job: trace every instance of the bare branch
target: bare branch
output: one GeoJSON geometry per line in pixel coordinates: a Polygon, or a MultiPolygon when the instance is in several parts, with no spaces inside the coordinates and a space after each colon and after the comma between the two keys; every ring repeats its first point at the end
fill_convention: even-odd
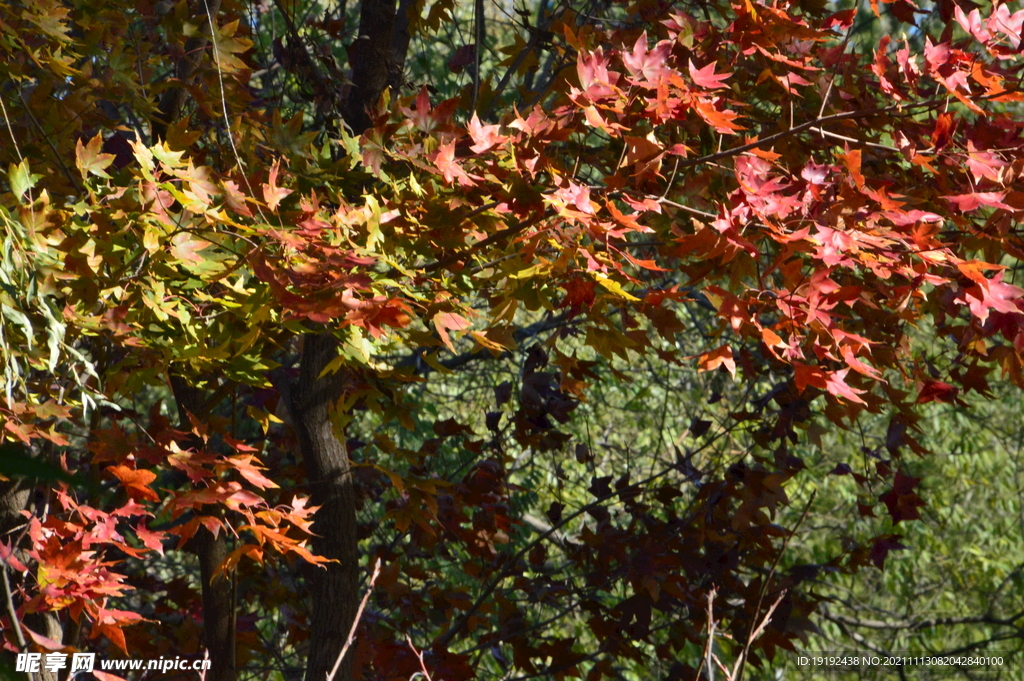
{"type": "Polygon", "coordinates": [[[351,626],[347,639],[338,656],[332,669],[326,676],[327,681],[333,681],[348,649],[349,649],[355,638],[355,633],[364,611],[366,605],[373,590],[381,569],[381,559],[378,557],[366,592],[361,602],[351,626]]]}

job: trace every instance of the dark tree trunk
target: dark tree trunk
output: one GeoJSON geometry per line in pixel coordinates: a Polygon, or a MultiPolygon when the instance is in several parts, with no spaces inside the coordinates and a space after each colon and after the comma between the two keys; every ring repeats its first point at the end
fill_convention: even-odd
{"type": "MultiPolygon", "coordinates": [[[[233,581],[223,573],[214,578],[217,569],[227,557],[228,550],[225,530],[215,536],[202,525],[186,548],[196,553],[199,561],[203,603],[204,639],[209,654],[211,667],[206,676],[207,681],[236,681],[235,637],[235,607],[233,581]]],[[[180,429],[187,432],[193,430],[189,414],[197,417],[201,415],[202,401],[199,391],[187,383],[182,377],[172,374],[170,380],[178,411],[180,429]]],[[[187,443],[191,447],[200,447],[202,443],[194,438],[187,443]]]]}
{"type": "MultiPolygon", "coordinates": [[[[359,549],[356,527],[355,492],[347,449],[335,432],[330,416],[341,393],[342,372],[320,377],[322,371],[337,354],[338,340],[329,333],[311,333],[304,336],[298,384],[291,391],[289,408],[298,436],[313,504],[319,506],[312,528],[315,535],[313,545],[318,554],[338,562],[311,571],[312,610],[310,646],[305,681],[323,681],[333,668],[354,620],[359,598],[359,549]]],[[[347,123],[357,135],[372,124],[366,110],[373,106],[389,83],[396,89],[400,87],[409,37],[407,16],[396,17],[396,0],[361,0],[359,35],[349,48],[353,84],[343,112],[347,123]]],[[[352,681],[352,652],[350,648],[335,677],[335,681],[352,681]]],[[[408,3],[403,3],[402,12],[408,12],[408,3]]]]}
{"type": "MultiPolygon", "coordinates": [[[[175,78],[182,83],[189,82],[199,68],[210,37],[210,22],[207,18],[207,8],[215,23],[222,0],[192,0],[190,14],[192,21],[198,23],[198,34],[188,39],[184,47],[184,54],[175,66],[175,78]]],[[[180,86],[172,86],[164,92],[159,101],[157,117],[151,123],[151,141],[155,144],[160,139],[166,139],[168,127],[180,118],[184,105],[187,100],[187,90],[180,86]]]]}
{"type": "Polygon", "coordinates": [[[235,610],[233,580],[223,572],[214,578],[215,572],[227,557],[228,553],[224,530],[215,537],[204,527],[200,527],[192,541],[200,566],[200,573],[203,585],[202,590],[204,621],[204,636],[210,656],[211,666],[205,677],[208,681],[234,681],[236,677],[235,640],[235,610]]]}
{"type": "MultiPolygon", "coordinates": [[[[0,537],[10,538],[21,536],[17,528],[25,523],[26,519],[21,513],[25,510],[31,510],[33,493],[36,489],[30,480],[16,479],[9,481],[0,481],[0,537]]],[[[44,612],[27,615],[21,624],[11,622],[12,626],[24,626],[39,634],[56,641],[63,641],[64,635],[58,619],[54,613],[44,612]]],[[[3,613],[4,617],[11,617],[8,606],[17,607],[13,595],[5,592],[2,596],[4,602],[3,613]]],[[[34,677],[34,681],[57,681],[56,674],[42,668],[34,677]]],[[[9,585],[13,591],[20,580],[12,570],[8,570],[7,580],[2,583],[4,588],[9,585]]],[[[19,551],[22,561],[28,560],[27,556],[19,550],[20,546],[14,545],[14,549],[19,551]]],[[[30,640],[27,634],[21,632],[25,640],[30,640]]],[[[6,566],[0,564],[0,569],[7,570],[6,566]]]]}
{"type": "MultiPolygon", "coordinates": [[[[337,437],[330,416],[340,393],[341,374],[319,375],[337,352],[337,340],[329,334],[308,334],[304,337],[299,382],[292,394],[291,415],[297,431],[313,504],[319,506],[312,529],[315,534],[313,545],[318,554],[337,561],[311,571],[312,610],[310,647],[305,677],[307,681],[323,681],[332,668],[349,632],[356,611],[358,596],[359,552],[356,531],[355,496],[348,454],[344,443],[337,437]]],[[[347,654],[336,676],[336,681],[348,681],[351,677],[351,654],[347,654]]]]}
{"type": "MultiPolygon", "coordinates": [[[[224,574],[214,577],[216,571],[228,554],[226,535],[222,530],[216,537],[204,527],[200,527],[187,548],[196,553],[200,564],[202,591],[205,644],[209,652],[211,667],[206,676],[207,681],[236,681],[235,641],[235,607],[233,581],[224,574]]],[[[203,62],[211,36],[211,25],[216,23],[222,0],[190,0],[190,15],[198,26],[197,34],[186,41],[183,55],[175,66],[175,78],[183,84],[191,81],[203,62]]],[[[159,101],[157,115],[151,122],[152,143],[166,136],[168,128],[182,117],[188,92],[184,86],[173,86],[164,91],[159,101]]],[[[199,417],[203,401],[199,392],[180,376],[172,374],[170,380],[178,411],[180,429],[188,433],[192,427],[188,414],[199,417]]],[[[197,439],[187,443],[194,448],[202,445],[197,439]]]]}
{"type": "Polygon", "coordinates": [[[360,12],[359,35],[348,48],[353,84],[343,113],[347,123],[357,135],[370,126],[371,121],[365,110],[374,105],[389,82],[392,66],[399,58],[404,65],[404,51],[408,45],[408,41],[399,40],[397,46],[403,50],[400,56],[393,51],[393,39],[396,17],[395,0],[363,0],[360,12]]]}
{"type": "Polygon", "coordinates": [[[405,61],[411,37],[409,15],[410,11],[416,11],[416,3],[412,0],[400,0],[392,34],[391,51],[390,60],[388,64],[389,79],[388,83],[392,92],[392,98],[401,95],[400,91],[404,83],[405,61]]]}

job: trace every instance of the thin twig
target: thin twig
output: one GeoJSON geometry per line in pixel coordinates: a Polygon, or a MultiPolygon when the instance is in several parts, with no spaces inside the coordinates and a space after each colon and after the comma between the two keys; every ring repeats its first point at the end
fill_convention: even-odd
{"type": "Polygon", "coordinates": [[[900,149],[890,146],[865,141],[831,132],[819,127],[812,127],[809,131],[816,132],[820,135],[842,140],[850,143],[892,152],[901,153],[900,149]]]}
{"type": "Polygon", "coordinates": [[[26,647],[26,642],[22,630],[20,621],[17,616],[16,609],[13,602],[13,598],[10,583],[7,572],[8,566],[5,560],[0,568],[0,572],[2,572],[5,601],[8,616],[11,622],[11,626],[14,631],[20,649],[24,650],[26,647]]]}
{"type": "MultiPolygon", "coordinates": [[[[821,126],[822,124],[834,121],[873,117],[891,113],[901,110],[935,107],[942,104],[943,100],[935,99],[917,103],[899,105],[834,114],[827,116],[819,117],[783,131],[742,145],[697,158],[680,162],[680,168],[689,168],[736,156],[751,150],[767,146],[775,142],[821,126]]],[[[1001,96],[1008,93],[1000,93],[1001,96]]],[[[985,99],[983,96],[977,99],[985,99]]]]}
{"type": "Polygon", "coordinates": [[[353,622],[347,639],[337,658],[333,667],[326,677],[326,681],[333,681],[334,677],[338,671],[345,655],[355,638],[355,632],[360,621],[366,605],[372,592],[381,569],[381,559],[378,557],[366,592],[361,602],[353,622]]]}
{"type": "Polygon", "coordinates": [[[0,111],[2,113],[16,153],[20,162],[24,162],[24,159],[10,121],[7,110],[2,98],[0,98],[0,111]]]}
{"type": "Polygon", "coordinates": [[[425,677],[426,681],[432,681],[424,661],[423,654],[421,651],[417,650],[409,634],[407,632],[406,637],[409,646],[416,656],[420,663],[422,674],[425,677]]]}
{"type": "MultiPolygon", "coordinates": [[[[806,519],[817,493],[817,490],[811,492],[810,496],[800,518],[786,537],[780,550],[775,557],[770,570],[760,588],[754,612],[755,616],[760,610],[761,604],[780,561],[794,535],[806,519]]],[[[745,664],[752,641],[760,630],[756,626],[756,619],[751,623],[741,656],[737,663],[735,677],[735,681],[742,681],[745,664]]],[[[777,603],[769,609],[769,615],[774,609],[777,603]]]]}
{"type": "Polygon", "coordinates": [[[46,134],[39,121],[33,113],[30,105],[25,99],[23,94],[19,89],[18,94],[26,113],[40,135],[52,151],[57,164],[71,185],[76,188],[80,187],[79,183],[71,172],[50,136],[46,134]]]}
{"type": "Polygon", "coordinates": [[[654,200],[661,204],[667,205],[696,215],[713,219],[718,217],[717,215],[709,212],[696,209],[662,197],[656,197],[652,195],[648,195],[647,198],[654,200]]]}
{"type": "Polygon", "coordinates": [[[760,636],[770,621],[775,611],[787,593],[784,589],[775,601],[769,608],[763,617],[760,623],[755,630],[751,632],[744,646],[744,650],[739,659],[736,660],[732,673],[730,675],[730,681],[739,681],[742,673],[742,667],[745,661],[750,644],[760,636]]]}
{"type": "MultiPolygon", "coordinates": [[[[482,606],[485,600],[512,571],[520,559],[534,547],[547,539],[570,522],[585,513],[633,490],[637,490],[679,468],[675,463],[646,478],[614,490],[608,494],[584,505],[574,512],[564,517],[549,530],[541,534],[506,560],[504,566],[482,591],[469,609],[461,614],[445,633],[438,638],[436,645],[443,649],[448,646],[482,606]]],[[[694,454],[707,448],[724,436],[729,431],[723,431],[710,437],[693,452],[694,454]]]]}
{"type": "MultiPolygon", "coordinates": [[[[255,192],[246,173],[246,166],[241,158],[235,143],[226,99],[223,74],[217,41],[216,31],[210,7],[208,0],[204,0],[210,30],[212,51],[218,76],[221,104],[229,143],[241,171],[242,176],[251,197],[255,198],[255,192]]],[[[269,222],[263,213],[259,203],[256,203],[256,207],[264,223],[269,222]]]]}

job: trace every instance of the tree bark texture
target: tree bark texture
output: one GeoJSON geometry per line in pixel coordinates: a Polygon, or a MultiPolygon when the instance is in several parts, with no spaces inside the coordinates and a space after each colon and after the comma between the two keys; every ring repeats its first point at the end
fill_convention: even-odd
{"type": "MultiPolygon", "coordinates": [[[[329,333],[308,333],[303,340],[299,381],[291,392],[289,406],[298,437],[313,504],[319,506],[312,528],[315,534],[313,545],[318,554],[338,562],[311,571],[311,636],[305,681],[323,681],[332,669],[352,626],[359,599],[359,549],[356,525],[355,492],[347,449],[334,430],[331,414],[341,393],[343,373],[320,375],[337,353],[339,341],[329,333]]],[[[372,124],[367,110],[375,104],[387,86],[400,87],[409,37],[407,14],[410,4],[405,2],[396,14],[396,0],[361,0],[359,35],[349,47],[352,85],[343,113],[346,122],[357,135],[372,124]]],[[[335,681],[351,681],[353,652],[350,648],[335,677],[335,681]]]]}
{"type": "Polygon", "coordinates": [[[411,37],[409,13],[416,10],[416,3],[412,0],[400,0],[392,33],[391,53],[388,65],[389,79],[388,84],[391,89],[393,96],[398,96],[405,80],[405,61],[411,37]]]}
{"type": "MultiPolygon", "coordinates": [[[[175,66],[175,79],[181,83],[186,83],[191,79],[199,68],[208,43],[211,37],[208,16],[215,22],[222,0],[191,0],[191,18],[199,23],[198,34],[188,39],[184,46],[184,54],[175,66]]],[[[188,94],[186,89],[179,85],[172,85],[169,89],[165,90],[158,103],[158,118],[151,122],[151,140],[154,144],[160,139],[166,139],[168,127],[180,118],[188,94]]]]}
{"type": "MultiPolygon", "coordinates": [[[[20,549],[14,540],[20,536],[20,531],[15,528],[25,525],[26,519],[20,512],[31,509],[35,487],[30,480],[20,479],[13,479],[9,481],[0,481],[0,536],[12,542],[14,550],[20,549]]],[[[54,613],[44,612],[27,615],[21,624],[10,623],[14,626],[24,626],[39,634],[56,641],[63,641],[64,635],[58,619],[54,613]]],[[[57,674],[42,668],[39,672],[33,675],[33,681],[57,681],[57,674]]],[[[14,590],[20,582],[20,576],[8,569],[8,579],[6,583],[14,590]]],[[[6,607],[7,599],[11,597],[11,605],[18,607],[13,594],[4,593],[3,597],[6,607]]],[[[5,618],[10,616],[5,606],[2,611],[5,618]]],[[[19,551],[21,560],[26,561],[28,557],[19,551]]],[[[23,633],[24,639],[29,640],[28,635],[23,633]]],[[[7,570],[6,566],[0,565],[0,569],[7,570]]]]}
{"type": "MultiPolygon", "coordinates": [[[[353,84],[343,113],[346,121],[356,134],[360,133],[372,124],[366,108],[375,104],[389,82],[391,66],[397,58],[392,49],[396,18],[395,0],[363,0],[361,5],[359,33],[356,39],[348,48],[353,84]]],[[[403,44],[407,50],[408,41],[403,44]]],[[[404,53],[401,60],[404,65],[404,53]]]]}
{"type": "Polygon", "coordinates": [[[235,601],[234,584],[231,578],[223,572],[215,577],[216,570],[228,556],[225,531],[221,531],[216,537],[204,527],[200,527],[192,542],[199,559],[201,580],[203,584],[202,592],[204,621],[204,634],[212,665],[205,678],[209,681],[235,681],[237,673],[235,651],[235,601]]]}
{"type": "MultiPolygon", "coordinates": [[[[311,570],[311,589],[312,601],[310,646],[305,677],[307,681],[323,681],[332,668],[349,632],[359,601],[359,551],[356,530],[355,493],[347,449],[335,434],[331,413],[340,394],[341,374],[319,375],[337,353],[337,341],[331,334],[308,334],[304,337],[299,382],[292,394],[291,414],[297,432],[313,505],[319,506],[312,527],[314,535],[313,547],[319,555],[337,561],[311,570]]],[[[335,677],[336,681],[348,681],[351,677],[351,653],[347,655],[335,677]]]]}
{"type": "MultiPolygon", "coordinates": [[[[201,526],[187,547],[196,553],[199,561],[202,591],[204,640],[210,657],[211,667],[206,676],[207,681],[235,681],[237,675],[235,649],[235,603],[233,581],[223,572],[214,578],[216,571],[228,555],[226,534],[223,530],[215,537],[205,526],[201,526]]],[[[170,380],[178,411],[180,429],[189,433],[192,429],[190,414],[198,417],[202,411],[202,400],[199,391],[178,375],[172,374],[170,380]]],[[[202,443],[195,439],[187,444],[192,447],[200,447],[202,443]]]]}

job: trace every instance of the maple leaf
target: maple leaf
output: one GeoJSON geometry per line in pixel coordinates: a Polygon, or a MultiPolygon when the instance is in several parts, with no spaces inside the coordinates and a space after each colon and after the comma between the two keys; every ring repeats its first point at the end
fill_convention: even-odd
{"type": "Polygon", "coordinates": [[[224,205],[237,214],[244,217],[253,217],[253,212],[246,203],[247,197],[240,189],[238,184],[231,180],[225,180],[220,184],[224,190],[224,205]]]}
{"type": "Polygon", "coordinates": [[[470,322],[460,315],[453,312],[439,312],[432,317],[432,322],[439,336],[450,351],[455,352],[454,346],[449,335],[449,331],[456,330],[454,331],[464,330],[470,327],[470,322]]]}
{"type": "Polygon", "coordinates": [[[249,482],[260,489],[270,489],[280,487],[276,483],[263,475],[260,471],[260,467],[254,464],[260,462],[252,456],[236,456],[223,459],[234,468],[249,482]]]}
{"type": "Polygon", "coordinates": [[[54,651],[64,650],[65,646],[60,642],[35,632],[24,624],[20,624],[21,628],[28,634],[34,644],[45,650],[54,651]]]}
{"type": "Polygon", "coordinates": [[[188,232],[180,232],[171,238],[170,252],[173,257],[182,262],[187,262],[200,263],[204,261],[204,257],[198,253],[207,247],[211,246],[210,242],[197,238],[192,234],[188,232]]]}
{"type": "Polygon", "coordinates": [[[561,283],[561,285],[565,290],[566,294],[559,306],[561,308],[568,307],[574,315],[585,309],[590,309],[596,301],[596,282],[592,279],[585,279],[578,276],[561,283]]]}
{"type": "Polygon", "coordinates": [[[720,367],[724,366],[735,379],[736,372],[736,364],[731,347],[727,345],[723,345],[710,352],[704,353],[700,356],[698,361],[699,371],[712,371],[720,367]]]}
{"type": "Polygon", "coordinates": [[[1009,164],[991,152],[977,149],[970,138],[967,143],[968,152],[967,165],[971,173],[977,182],[988,179],[1001,184],[1004,170],[1009,164]]]}
{"type": "Polygon", "coordinates": [[[559,188],[549,200],[557,209],[561,216],[575,220],[585,219],[596,213],[597,206],[591,199],[591,191],[588,186],[571,182],[568,186],[559,188]]]}
{"type": "Polygon", "coordinates": [[[901,22],[913,25],[915,24],[915,14],[923,11],[911,0],[896,0],[892,3],[891,10],[891,14],[901,22]]]}
{"type": "Polygon", "coordinates": [[[672,74],[672,69],[668,67],[667,62],[668,58],[671,53],[672,45],[670,41],[660,41],[653,50],[648,50],[648,38],[645,30],[637,39],[632,50],[621,54],[622,62],[638,84],[656,86],[658,82],[672,74]]]}
{"type": "Polygon", "coordinates": [[[714,100],[698,99],[694,107],[698,114],[708,123],[714,127],[716,131],[726,134],[734,134],[738,131],[744,130],[745,128],[733,122],[740,117],[733,111],[726,109],[719,109],[718,104],[721,100],[714,100]]]}
{"type": "Polygon", "coordinates": [[[83,179],[87,179],[90,174],[109,179],[110,175],[104,170],[114,162],[115,158],[114,154],[101,153],[103,142],[102,136],[98,133],[84,146],[80,139],[76,145],[76,164],[81,173],[83,179]]]}
{"type": "Polygon", "coordinates": [[[19,559],[14,551],[12,546],[4,541],[0,541],[0,561],[14,570],[23,573],[29,570],[19,559]]]}
{"type": "MultiPolygon", "coordinates": [[[[891,551],[896,550],[905,550],[907,547],[898,541],[903,535],[890,534],[877,538],[873,544],[869,556],[871,561],[879,570],[883,569],[885,561],[891,551]]],[[[870,513],[870,507],[866,510],[870,513]]],[[[867,514],[862,512],[862,516],[867,514]]]]}
{"type": "Polygon", "coordinates": [[[914,491],[921,479],[915,478],[898,471],[895,476],[892,489],[878,497],[885,504],[894,523],[898,523],[904,520],[913,520],[920,519],[919,508],[926,505],[914,491]]]}
{"type": "Polygon", "coordinates": [[[956,129],[956,120],[952,113],[946,112],[938,114],[931,136],[932,145],[936,150],[940,150],[947,146],[951,139],[956,129]]]}
{"type": "Polygon", "coordinates": [[[232,551],[214,571],[214,575],[233,572],[243,556],[248,556],[249,558],[262,565],[264,561],[264,552],[261,546],[251,544],[243,544],[232,551]]]}
{"type": "Polygon", "coordinates": [[[91,628],[90,638],[95,638],[102,636],[106,638],[113,643],[126,655],[128,654],[128,648],[122,628],[115,624],[104,622],[95,622],[91,628]]]}
{"type": "Polygon", "coordinates": [[[715,73],[715,62],[711,62],[698,70],[691,59],[688,64],[688,69],[691,79],[697,84],[706,89],[718,89],[726,87],[724,80],[732,75],[732,73],[715,73]]]}
{"type": "Polygon", "coordinates": [[[448,68],[454,73],[461,73],[464,68],[475,63],[476,53],[476,44],[469,44],[458,47],[449,59],[447,63],[448,68]]]}
{"type": "Polygon", "coordinates": [[[1024,296],[1024,289],[1003,282],[1003,272],[999,271],[990,279],[981,278],[975,280],[975,285],[965,289],[956,299],[958,302],[967,304],[973,316],[983,323],[988,319],[990,310],[1008,314],[1020,315],[1024,313],[1018,303],[1024,296]]]}
{"type": "Polygon", "coordinates": [[[856,357],[853,349],[848,343],[841,346],[840,353],[846,363],[854,370],[863,375],[876,379],[880,378],[881,374],[877,369],[863,362],[856,357]]]}
{"type": "Polygon", "coordinates": [[[854,185],[858,189],[864,188],[865,179],[861,170],[862,158],[862,152],[858,149],[850,150],[843,154],[837,154],[837,156],[843,163],[846,168],[854,185]]]}
{"type": "Polygon", "coordinates": [[[957,388],[947,383],[935,380],[925,381],[919,393],[916,403],[921,404],[932,402],[941,402],[950,403],[954,402],[957,394],[959,392],[957,388]]]}
{"type": "Polygon", "coordinates": [[[461,186],[471,187],[476,184],[455,159],[455,142],[453,141],[446,144],[442,144],[434,156],[433,163],[441,173],[447,183],[450,184],[456,179],[461,186]]]}
{"type": "Polygon", "coordinates": [[[236,37],[239,21],[238,18],[215,31],[213,36],[215,47],[214,57],[218,68],[225,73],[233,73],[249,68],[245,62],[235,55],[248,51],[254,44],[252,40],[242,37],[236,37]]]}
{"type": "Polygon", "coordinates": [[[600,48],[592,52],[581,50],[577,58],[577,74],[586,96],[594,102],[615,95],[617,91],[614,86],[620,74],[611,72],[607,68],[610,62],[608,58],[600,48]]]}
{"type": "Polygon", "coordinates": [[[825,385],[826,390],[831,394],[854,403],[863,404],[867,403],[859,396],[867,392],[853,388],[846,383],[845,378],[851,369],[843,369],[838,371],[826,372],[825,385]]]}
{"type": "Polygon", "coordinates": [[[147,548],[157,551],[160,555],[164,555],[164,549],[162,541],[167,533],[150,531],[146,526],[144,522],[140,522],[134,529],[139,538],[147,548]]]}
{"type": "Polygon", "coordinates": [[[954,5],[954,17],[961,27],[981,43],[986,43],[993,37],[982,24],[979,8],[974,8],[969,14],[965,14],[962,8],[958,5],[954,5]]]}
{"type": "Polygon", "coordinates": [[[987,23],[988,29],[1006,37],[1015,51],[1020,47],[1022,28],[1024,24],[1024,10],[1019,10],[1011,15],[1009,9],[1008,4],[1000,3],[995,8],[987,23]]]}
{"type": "Polygon", "coordinates": [[[293,190],[277,186],[277,180],[280,168],[280,161],[273,164],[269,173],[268,182],[262,185],[263,194],[265,203],[271,211],[276,211],[281,201],[288,196],[293,193],[293,190]]]}
{"type": "Polygon", "coordinates": [[[476,153],[482,153],[504,142],[508,138],[499,133],[500,126],[496,125],[482,125],[475,111],[467,129],[472,137],[474,144],[469,148],[476,153]]]}
{"type": "Polygon", "coordinates": [[[133,469],[123,465],[110,466],[105,469],[119,479],[132,499],[140,499],[158,502],[160,497],[148,486],[157,478],[156,474],[151,471],[143,469],[133,469]]]}
{"type": "Polygon", "coordinates": [[[224,505],[233,510],[238,510],[242,507],[256,507],[265,505],[266,501],[257,494],[244,490],[238,490],[228,495],[223,501],[224,505]]]}
{"type": "Polygon", "coordinates": [[[880,40],[871,69],[878,79],[881,89],[887,94],[899,101],[905,98],[900,91],[890,79],[888,74],[891,63],[887,56],[887,47],[891,40],[890,36],[883,36],[880,40]]]}
{"type": "Polygon", "coordinates": [[[1005,192],[975,192],[961,195],[949,195],[941,197],[952,203],[962,212],[969,212],[984,206],[1010,210],[1014,208],[1002,202],[1005,197],[1005,192]]]}
{"type": "Polygon", "coordinates": [[[947,64],[951,55],[950,44],[945,42],[937,45],[933,44],[930,37],[926,37],[924,52],[925,60],[930,74],[934,75],[941,79],[943,78],[938,72],[939,68],[947,64]]]}
{"type": "Polygon", "coordinates": [[[921,75],[921,71],[916,60],[916,57],[911,54],[909,41],[904,37],[904,47],[897,51],[897,61],[900,71],[907,83],[911,88],[916,87],[918,81],[921,75]]]}
{"type": "Polygon", "coordinates": [[[423,85],[415,99],[413,109],[403,108],[403,112],[418,130],[428,133],[432,132],[434,123],[433,119],[430,115],[431,109],[427,85],[423,85]]]}

